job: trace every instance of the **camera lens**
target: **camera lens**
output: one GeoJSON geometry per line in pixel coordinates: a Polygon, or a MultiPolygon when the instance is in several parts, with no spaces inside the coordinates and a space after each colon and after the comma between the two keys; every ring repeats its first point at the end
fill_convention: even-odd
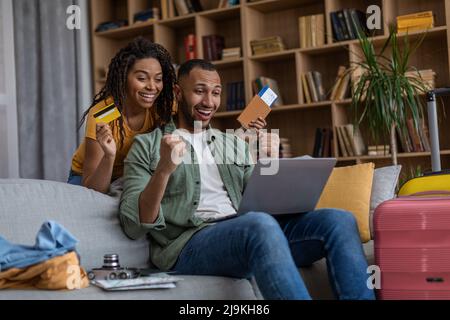
{"type": "Polygon", "coordinates": [[[114,273],[109,274],[109,278],[110,280],[114,280],[117,279],[117,274],[113,272],[114,273]]]}
{"type": "Polygon", "coordinates": [[[105,254],[104,257],[104,263],[103,268],[108,269],[116,269],[120,268],[119,260],[119,256],[116,254],[105,254]]]}

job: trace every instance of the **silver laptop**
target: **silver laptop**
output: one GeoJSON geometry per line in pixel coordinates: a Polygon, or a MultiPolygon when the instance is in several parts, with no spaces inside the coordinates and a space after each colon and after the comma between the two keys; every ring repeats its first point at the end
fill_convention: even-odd
{"type": "Polygon", "coordinates": [[[248,182],[239,208],[237,214],[242,214],[252,211],[265,212],[273,215],[298,213],[307,212],[314,210],[331,173],[336,163],[336,159],[332,158],[288,158],[286,159],[267,159],[257,163],[248,182]],[[276,163],[271,163],[278,160],[278,172],[273,175],[265,175],[276,167],[276,163]]]}

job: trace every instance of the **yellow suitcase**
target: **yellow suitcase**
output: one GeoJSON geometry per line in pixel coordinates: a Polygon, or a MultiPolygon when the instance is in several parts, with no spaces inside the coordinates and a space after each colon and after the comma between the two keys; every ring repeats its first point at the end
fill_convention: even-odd
{"type": "Polygon", "coordinates": [[[430,138],[431,150],[431,154],[432,172],[423,176],[412,179],[406,182],[399,190],[399,196],[405,196],[417,193],[431,191],[450,191],[450,170],[441,171],[440,151],[439,142],[438,126],[436,106],[436,97],[441,96],[450,96],[450,88],[440,88],[427,92],[427,107],[430,138]]]}
{"type": "Polygon", "coordinates": [[[415,178],[414,178],[406,182],[400,189],[398,195],[403,196],[411,195],[417,193],[431,191],[450,191],[450,174],[438,173],[415,178]]]}

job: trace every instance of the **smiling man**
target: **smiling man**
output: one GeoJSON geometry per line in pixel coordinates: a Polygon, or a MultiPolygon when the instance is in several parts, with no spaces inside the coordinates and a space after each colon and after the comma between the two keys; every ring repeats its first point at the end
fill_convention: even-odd
{"type": "Polygon", "coordinates": [[[132,240],[148,234],[150,241],[152,262],[159,268],[166,271],[172,270],[184,274],[213,275],[246,278],[254,277],[265,299],[311,299],[296,267],[308,265],[327,256],[333,288],[339,299],[374,299],[373,291],[367,287],[367,263],[363,252],[355,219],[351,213],[332,209],[324,209],[288,217],[279,222],[268,214],[261,212],[251,212],[237,216],[236,211],[253,168],[248,144],[242,139],[232,134],[227,134],[211,128],[210,122],[220,105],[222,85],[218,72],[211,63],[201,60],[191,60],[181,66],[175,91],[179,104],[178,113],[173,122],[148,134],[137,136],[125,162],[124,187],[120,207],[120,219],[125,232],[132,240]],[[216,222],[219,218],[232,218],[216,222]]]}

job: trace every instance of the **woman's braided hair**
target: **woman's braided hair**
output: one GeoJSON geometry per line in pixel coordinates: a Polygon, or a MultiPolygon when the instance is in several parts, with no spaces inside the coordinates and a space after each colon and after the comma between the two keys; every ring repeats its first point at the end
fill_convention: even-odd
{"type": "MultiPolygon", "coordinates": [[[[173,87],[176,81],[176,76],[169,52],[162,46],[142,37],[136,38],[125,47],[121,49],[111,61],[109,67],[105,86],[100,91],[94,98],[92,103],[89,108],[82,116],[78,129],[80,129],[91,109],[100,102],[112,96],[115,104],[123,116],[124,114],[124,103],[126,99],[128,73],[134,65],[137,60],[152,58],[158,60],[161,66],[163,75],[163,89],[155,102],[156,106],[156,113],[158,117],[158,121],[157,125],[162,125],[168,122],[171,118],[174,98],[173,87]]],[[[113,131],[118,129],[120,134],[120,142],[123,146],[124,133],[123,118],[122,116],[111,123],[113,131]]]]}

